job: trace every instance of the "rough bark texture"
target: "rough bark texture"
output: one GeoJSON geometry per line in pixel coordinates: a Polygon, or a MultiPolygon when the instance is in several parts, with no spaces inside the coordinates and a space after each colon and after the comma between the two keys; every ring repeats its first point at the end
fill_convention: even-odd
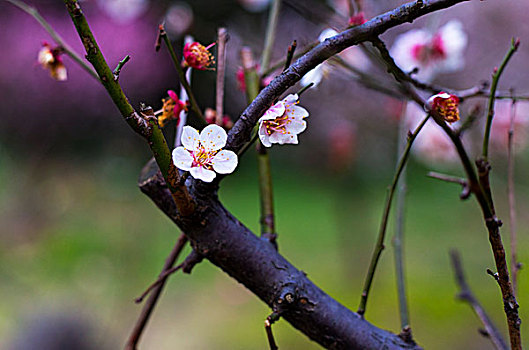
{"type": "Polygon", "coordinates": [[[166,187],[163,178],[152,162],[143,170],[139,183],[141,190],[151,198],[157,206],[175,222],[185,232],[195,250],[245,286],[295,327],[315,341],[329,349],[420,349],[416,344],[403,341],[399,336],[374,326],[330,297],[308,279],[304,272],[297,269],[275,250],[272,244],[265,240],[259,238],[227,211],[218,200],[216,195],[197,196],[197,210],[195,218],[182,218],[177,211],[170,192],[166,187]]]}

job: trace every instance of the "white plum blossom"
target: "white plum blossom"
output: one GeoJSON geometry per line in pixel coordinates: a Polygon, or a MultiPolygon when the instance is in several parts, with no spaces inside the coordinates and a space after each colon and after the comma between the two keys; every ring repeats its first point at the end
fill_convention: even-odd
{"type": "Polygon", "coordinates": [[[185,126],[182,133],[181,140],[182,145],[174,149],[172,153],[173,162],[177,168],[185,171],[189,171],[192,176],[205,182],[211,182],[216,177],[216,173],[223,174],[233,173],[238,163],[237,155],[233,152],[228,150],[220,150],[225,146],[227,139],[226,131],[221,127],[215,124],[205,126],[199,135],[197,130],[189,126],[185,126]]]}
{"type": "Polygon", "coordinates": [[[451,20],[434,33],[428,31],[423,29],[417,29],[411,30],[397,37],[390,52],[396,63],[404,72],[409,72],[418,67],[418,72],[416,76],[419,80],[430,81],[439,73],[447,72],[453,72],[461,69],[464,64],[463,52],[467,44],[467,37],[460,22],[456,20],[451,20]]]}
{"type": "Polygon", "coordinates": [[[271,147],[273,143],[282,144],[298,144],[298,135],[306,129],[306,123],[303,119],[309,115],[306,109],[297,105],[298,101],[298,94],[291,94],[271,107],[270,107],[259,120],[259,124],[258,135],[263,145],[267,147],[271,147]]]}
{"type": "MultiPolygon", "coordinates": [[[[339,55],[342,59],[351,65],[361,70],[366,70],[369,65],[369,60],[359,47],[353,46],[343,51],[339,55]]],[[[329,63],[325,62],[320,64],[304,75],[300,82],[301,86],[307,86],[312,82],[314,88],[321,82],[323,78],[327,76],[333,67],[329,63]]],[[[329,38],[339,34],[336,30],[329,28],[322,30],[319,36],[319,41],[322,42],[329,38]]]]}

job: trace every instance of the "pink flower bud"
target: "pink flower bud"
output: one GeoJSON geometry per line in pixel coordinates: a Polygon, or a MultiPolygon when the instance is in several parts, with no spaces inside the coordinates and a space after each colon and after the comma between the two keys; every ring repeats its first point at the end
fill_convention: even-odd
{"type": "Polygon", "coordinates": [[[366,18],[365,17],[364,12],[359,12],[358,14],[354,15],[349,18],[348,24],[350,27],[355,26],[361,25],[365,23],[366,22],[366,18]]]}
{"type": "Polygon", "coordinates": [[[458,110],[459,103],[459,99],[457,96],[449,94],[445,92],[440,93],[432,96],[428,99],[427,104],[430,110],[437,113],[439,115],[447,122],[451,123],[455,122],[459,120],[459,108],[458,110]]]}

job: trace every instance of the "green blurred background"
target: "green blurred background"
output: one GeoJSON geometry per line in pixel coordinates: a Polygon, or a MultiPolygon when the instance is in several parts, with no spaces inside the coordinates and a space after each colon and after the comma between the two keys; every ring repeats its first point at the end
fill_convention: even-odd
{"type": "MultiPolygon", "coordinates": [[[[0,155],[0,349],[45,349],[46,339],[70,336],[85,344],[78,349],[121,349],[142,307],[132,302],[156,277],[180,232],[136,187],[138,173],[150,156],[143,142],[127,129],[100,87],[65,58],[71,78],[65,83],[54,82],[35,63],[36,52],[47,35],[27,15],[0,1],[0,45],[10,50],[2,56],[0,155]]],[[[379,93],[369,92],[335,71],[318,88],[307,92],[302,103],[311,112],[308,131],[300,136],[301,146],[273,147],[271,154],[280,252],[327,293],[355,311],[383,210],[385,191],[393,175],[398,122],[391,118],[393,102],[379,93]],[[327,137],[345,121],[353,125],[349,151],[335,163],[337,151],[327,137]]],[[[459,201],[459,187],[425,177],[431,168],[413,158],[409,166],[405,229],[405,257],[411,325],[416,342],[428,349],[489,349],[492,344],[477,332],[481,324],[468,306],[456,300],[457,291],[447,253],[455,247],[461,252],[469,284],[504,335],[507,329],[498,286],[484,269],[495,268],[483,221],[475,200],[459,201]]],[[[268,349],[263,323],[270,310],[250,292],[205,260],[189,274],[172,276],[139,345],[143,349],[268,349]]],[[[529,6],[512,0],[500,5],[490,2],[472,2],[417,22],[416,28],[455,18],[463,19],[469,38],[465,71],[440,77],[438,82],[453,88],[467,88],[487,78],[506,52],[511,35],[521,36],[522,46],[505,75],[501,87],[527,91],[528,24],[521,21],[529,6]]],[[[84,1],[87,16],[110,62],[116,62],[129,52],[133,59],[120,78],[133,102],[143,101],[158,107],[166,89],[175,88],[176,76],[165,54],[152,52],[157,26],[175,1],[145,2],[140,16],[126,23],[114,19],[100,2],[84,1]]],[[[235,118],[245,106],[243,94],[236,90],[235,74],[240,44],[249,44],[259,53],[266,21],[266,11],[250,12],[243,1],[223,1],[208,7],[208,1],[175,3],[192,9],[193,22],[179,34],[191,33],[206,43],[213,42],[216,26],[225,24],[230,32],[226,111],[235,118]]],[[[237,171],[223,181],[219,196],[228,209],[255,233],[259,231],[259,204],[255,156],[253,150],[244,156],[237,171]]],[[[375,325],[398,332],[399,322],[391,242],[393,219],[370,297],[366,318],[375,325]]],[[[307,19],[304,1],[286,1],[274,58],[279,59],[292,39],[309,44],[333,18],[330,4],[314,0],[331,14],[307,19]]],[[[516,157],[516,183],[519,261],[527,262],[529,249],[527,203],[529,188],[527,150],[521,150],[516,157]]],[[[500,150],[494,152],[492,186],[506,247],[509,233],[505,153],[500,150]]],[[[38,0],[35,4],[80,53],[81,48],[62,5],[38,0]]],[[[316,349],[321,348],[282,320],[273,327],[281,349],[316,349]]],[[[193,84],[202,107],[214,105],[213,72],[197,72],[193,84]]],[[[522,268],[519,281],[519,298],[523,336],[527,331],[529,279],[522,268]]],[[[365,0],[368,18],[403,2],[393,1],[382,5],[365,0]]],[[[463,175],[457,164],[432,168],[458,175],[463,175]]],[[[408,24],[389,33],[385,38],[390,44],[396,35],[411,28],[408,24]]],[[[486,101],[479,100],[463,105],[464,110],[486,101]]],[[[479,130],[474,130],[474,144],[479,144],[479,130]]],[[[181,36],[174,32],[175,43],[181,44],[181,36]]],[[[342,29],[344,23],[332,23],[342,29]]]]}

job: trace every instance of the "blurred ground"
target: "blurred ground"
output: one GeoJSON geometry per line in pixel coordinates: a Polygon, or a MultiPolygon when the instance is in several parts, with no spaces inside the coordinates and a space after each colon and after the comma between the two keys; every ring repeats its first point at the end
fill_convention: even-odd
{"type": "MultiPolygon", "coordinates": [[[[56,349],[113,349],[122,347],[142,307],[132,302],[157,275],[180,232],[135,188],[139,171],[149,157],[145,145],[125,127],[102,89],[66,58],[70,79],[62,84],[52,81],[34,61],[42,40],[51,40],[31,19],[3,1],[0,5],[0,43],[9,53],[0,56],[0,105],[3,113],[0,128],[0,314],[0,347],[14,350],[43,348],[59,335],[70,335],[56,349]]],[[[355,311],[380,220],[385,193],[394,168],[397,127],[393,102],[380,94],[362,89],[343,73],[334,72],[317,88],[307,92],[302,103],[311,113],[308,131],[301,135],[302,145],[272,148],[272,156],[280,252],[328,293],[355,311]],[[351,130],[346,152],[328,140],[336,129],[351,130]],[[337,152],[345,155],[336,161],[337,152]]],[[[409,171],[405,242],[411,324],[416,340],[427,349],[485,349],[493,347],[477,331],[481,324],[467,306],[455,300],[456,291],[447,251],[453,247],[460,249],[470,285],[505,335],[506,331],[499,289],[484,269],[495,266],[478,207],[472,199],[463,203],[458,199],[459,187],[424,177],[431,168],[412,160],[409,171]]],[[[267,349],[263,322],[269,311],[259,300],[208,262],[203,262],[189,275],[172,277],[142,339],[142,349],[267,349]]],[[[453,88],[467,88],[487,79],[506,51],[511,36],[519,36],[523,44],[502,78],[501,89],[515,87],[519,92],[529,91],[526,63],[529,51],[529,24],[523,20],[529,5],[515,1],[467,3],[413,23],[417,28],[459,17],[469,35],[465,71],[439,77],[437,82],[453,88]]],[[[126,54],[133,56],[120,79],[136,106],[141,100],[159,108],[166,90],[175,87],[176,76],[165,52],[153,53],[156,26],[174,2],[148,3],[139,17],[121,23],[93,1],[84,1],[88,18],[112,66],[126,54]]],[[[189,31],[206,43],[213,42],[216,25],[225,24],[231,33],[226,111],[234,117],[244,108],[244,95],[237,91],[234,75],[238,64],[238,49],[244,42],[259,52],[266,21],[266,12],[250,13],[233,0],[211,5],[206,1],[189,2],[195,17],[189,31]]],[[[236,173],[224,180],[220,195],[226,206],[254,232],[258,231],[258,194],[254,156],[248,151],[236,173]]],[[[377,325],[397,332],[399,327],[392,251],[389,236],[369,301],[367,319],[377,325]]],[[[280,58],[294,37],[301,46],[313,41],[334,17],[330,15],[308,16],[301,1],[286,1],[274,58],[280,58]]],[[[519,261],[528,262],[528,153],[523,149],[516,159],[519,242],[519,261]]],[[[493,187],[498,214],[503,220],[504,243],[508,245],[508,210],[506,198],[506,162],[501,149],[493,152],[493,187]]],[[[61,4],[41,0],[34,3],[71,44],[81,52],[79,42],[61,4]]],[[[283,349],[315,349],[319,348],[282,320],[274,326],[277,342],[283,349]]],[[[213,106],[213,73],[197,72],[193,83],[202,106],[213,106]]],[[[523,336],[527,331],[528,278],[522,269],[519,288],[523,336]]],[[[365,1],[368,18],[390,8],[396,2],[365,1]]],[[[407,24],[387,33],[383,38],[389,42],[412,26],[407,24]]],[[[458,165],[436,169],[461,175],[458,165]]],[[[483,100],[475,100],[463,106],[466,110],[483,100]]],[[[479,130],[474,130],[474,142],[478,142],[479,130]]]]}

